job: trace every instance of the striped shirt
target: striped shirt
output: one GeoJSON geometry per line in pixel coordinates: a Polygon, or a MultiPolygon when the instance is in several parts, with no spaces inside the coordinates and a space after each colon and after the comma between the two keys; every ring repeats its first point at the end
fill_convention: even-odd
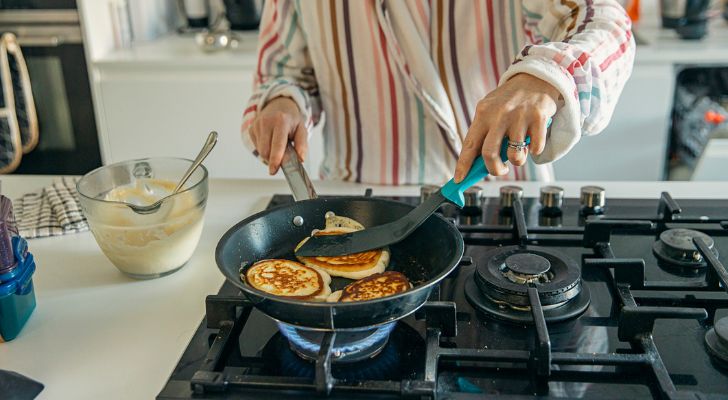
{"type": "Polygon", "coordinates": [[[254,149],[248,130],[257,113],[272,98],[283,96],[293,99],[302,110],[308,129],[325,115],[324,138],[324,159],[320,169],[321,178],[381,184],[406,184],[443,183],[453,176],[455,164],[478,101],[503,82],[518,73],[528,73],[548,82],[560,91],[565,101],[553,117],[544,152],[521,167],[511,167],[506,180],[553,180],[552,162],[563,156],[585,135],[596,134],[607,125],[619,95],[631,72],[635,48],[629,18],[616,0],[495,0],[475,1],[433,0],[365,0],[357,1],[323,0],[315,1],[269,0],[265,4],[260,27],[258,61],[252,96],[243,116],[242,136],[249,149],[254,149]]]}

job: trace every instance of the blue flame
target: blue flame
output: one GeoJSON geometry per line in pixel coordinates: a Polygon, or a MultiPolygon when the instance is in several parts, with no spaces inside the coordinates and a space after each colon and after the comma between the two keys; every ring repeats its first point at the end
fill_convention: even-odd
{"type": "MultiPolygon", "coordinates": [[[[387,338],[395,326],[396,322],[391,322],[378,327],[374,333],[361,340],[343,344],[340,346],[334,346],[331,353],[338,354],[346,354],[363,350],[380,343],[387,338]]],[[[320,351],[320,343],[316,343],[299,335],[299,330],[305,330],[305,328],[299,328],[283,323],[279,322],[278,325],[281,332],[288,340],[301,349],[316,354],[320,351]]]]}

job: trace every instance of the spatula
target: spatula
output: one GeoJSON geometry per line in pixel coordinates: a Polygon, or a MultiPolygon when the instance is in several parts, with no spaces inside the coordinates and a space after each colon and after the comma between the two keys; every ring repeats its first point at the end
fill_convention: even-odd
{"type": "MultiPolygon", "coordinates": [[[[297,256],[335,256],[358,253],[384,247],[398,242],[404,239],[418,227],[445,202],[450,202],[461,208],[464,206],[464,199],[463,192],[486,177],[489,173],[482,157],[478,157],[473,163],[469,172],[463,181],[455,183],[453,178],[424,202],[403,217],[395,221],[356,232],[338,235],[327,235],[313,236],[295,252],[297,256]]],[[[504,139],[500,155],[503,162],[507,162],[508,141],[504,139]]],[[[525,142],[530,144],[530,138],[526,137],[525,142]]]]}

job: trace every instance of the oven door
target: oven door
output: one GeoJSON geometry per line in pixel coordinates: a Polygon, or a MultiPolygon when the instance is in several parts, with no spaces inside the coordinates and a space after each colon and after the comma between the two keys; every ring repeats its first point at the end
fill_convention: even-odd
{"type": "Polygon", "coordinates": [[[27,64],[39,123],[39,141],[37,147],[28,154],[24,155],[16,173],[41,174],[83,174],[101,165],[101,159],[88,73],[77,10],[23,10],[19,11],[0,11],[0,32],[15,32],[27,64]],[[16,22],[9,24],[9,19],[16,22]]]}

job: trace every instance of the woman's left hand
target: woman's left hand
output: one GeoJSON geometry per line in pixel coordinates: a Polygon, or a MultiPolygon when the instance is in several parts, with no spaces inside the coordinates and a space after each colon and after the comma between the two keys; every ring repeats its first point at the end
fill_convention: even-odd
{"type": "Polygon", "coordinates": [[[500,152],[502,141],[523,142],[528,134],[531,139],[530,146],[520,150],[508,148],[508,159],[513,165],[522,166],[526,161],[529,150],[537,155],[544,151],[548,119],[556,113],[560,93],[550,84],[532,75],[522,73],[516,75],[490,93],[477,104],[474,119],[467,133],[455,172],[455,182],[463,181],[476,157],[482,153],[487,169],[491,175],[499,176],[508,173],[508,167],[501,161],[500,152]]]}

